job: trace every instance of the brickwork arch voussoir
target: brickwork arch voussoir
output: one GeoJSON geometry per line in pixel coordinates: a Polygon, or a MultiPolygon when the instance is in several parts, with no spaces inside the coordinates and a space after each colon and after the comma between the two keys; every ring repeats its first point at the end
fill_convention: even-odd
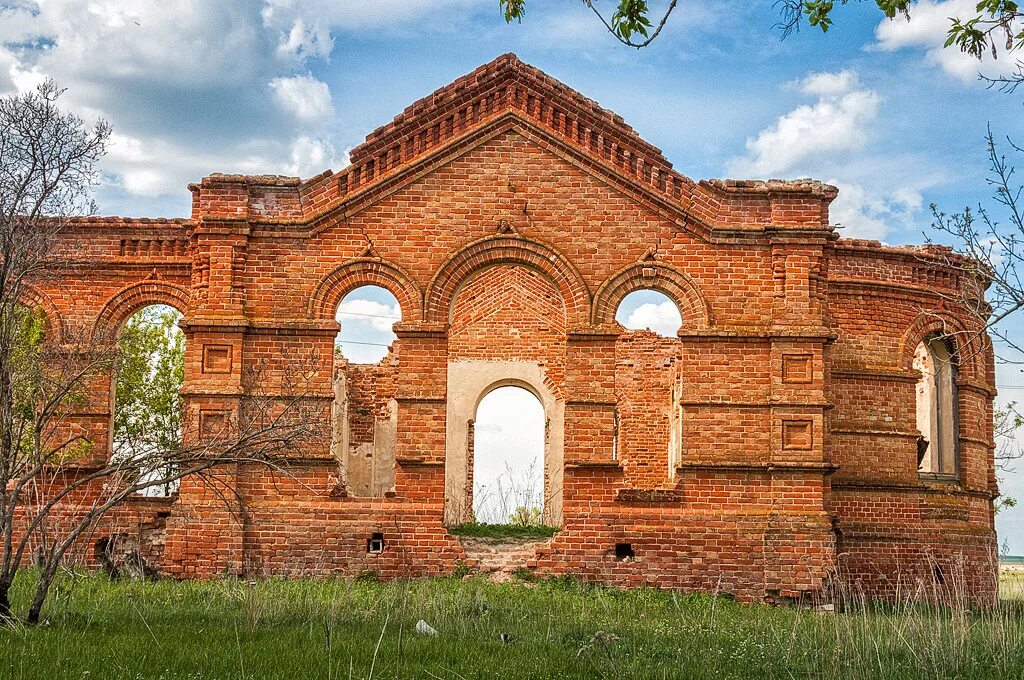
{"type": "Polygon", "coordinates": [[[546,244],[517,235],[490,236],[469,244],[452,255],[436,272],[428,288],[425,298],[425,321],[448,322],[452,302],[461,284],[477,271],[487,267],[499,265],[521,265],[539,272],[552,281],[562,296],[570,326],[588,323],[591,300],[590,291],[578,270],[563,256],[546,244]]]}
{"type": "Polygon", "coordinates": [[[961,376],[981,382],[985,382],[985,349],[977,332],[969,329],[959,320],[947,313],[938,311],[920,313],[905,331],[900,341],[899,352],[899,367],[903,370],[912,370],[916,347],[928,336],[939,335],[951,341],[954,347],[961,376]]]}
{"type": "Polygon", "coordinates": [[[116,334],[132,314],[145,307],[160,304],[170,306],[187,316],[189,308],[190,293],[186,288],[170,283],[158,281],[145,281],[132,284],[117,291],[104,305],[97,316],[95,332],[99,334],[116,334]]]}
{"type": "Polygon", "coordinates": [[[47,338],[59,343],[64,340],[64,324],[62,315],[49,296],[33,287],[22,283],[19,302],[29,308],[41,312],[45,318],[46,334],[47,338]]]}
{"type": "Polygon", "coordinates": [[[361,286],[372,285],[384,288],[393,294],[399,303],[403,320],[414,321],[422,318],[422,293],[409,276],[401,269],[378,258],[357,258],[344,263],[323,277],[315,288],[307,306],[307,317],[311,319],[334,320],[340,303],[347,294],[361,286]]]}
{"type": "Polygon", "coordinates": [[[658,291],[668,296],[676,305],[679,310],[684,328],[692,330],[706,329],[711,326],[711,316],[706,300],[697,287],[687,275],[671,266],[659,263],[638,262],[625,268],[605,282],[597,291],[593,307],[592,320],[595,324],[615,324],[615,314],[621,302],[629,293],[644,289],[658,291]]]}

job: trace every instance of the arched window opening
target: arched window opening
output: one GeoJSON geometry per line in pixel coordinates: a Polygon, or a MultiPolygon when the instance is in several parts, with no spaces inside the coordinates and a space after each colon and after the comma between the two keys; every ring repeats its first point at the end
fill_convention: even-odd
{"type": "Polygon", "coordinates": [[[339,305],[336,317],[341,327],[335,343],[335,354],[332,450],[339,467],[339,475],[346,492],[352,496],[381,497],[394,488],[398,408],[394,396],[394,361],[386,361],[396,337],[392,330],[392,325],[401,319],[401,308],[395,296],[384,287],[367,285],[355,289],[346,295],[339,305]]]}
{"type": "Polygon", "coordinates": [[[918,444],[918,471],[925,474],[952,475],[957,474],[958,422],[956,384],[957,367],[954,353],[948,341],[938,337],[929,337],[920,342],[914,354],[913,366],[921,375],[916,387],[916,420],[919,433],[918,444]]]}
{"type": "Polygon", "coordinates": [[[17,303],[5,307],[0,313],[0,326],[5,334],[9,339],[9,345],[17,351],[38,350],[44,342],[47,331],[47,318],[41,309],[17,303]]]}
{"type": "Polygon", "coordinates": [[[531,526],[544,524],[545,484],[544,452],[545,448],[546,422],[543,405],[532,392],[517,386],[503,386],[489,392],[479,403],[470,441],[470,459],[473,495],[472,504],[475,522],[487,524],[509,524],[531,526]]]}
{"type": "Polygon", "coordinates": [[[682,320],[678,307],[668,296],[656,290],[642,289],[631,292],[623,298],[616,311],[615,320],[627,329],[635,330],[646,329],[665,337],[675,337],[682,324],[682,320]]]}
{"type": "Polygon", "coordinates": [[[355,289],[346,295],[339,305],[336,316],[341,328],[335,342],[336,349],[343,355],[348,362],[356,364],[371,364],[380,362],[387,354],[396,337],[392,330],[393,323],[401,320],[401,308],[395,296],[385,288],[373,285],[367,285],[355,289]]]}
{"type": "Polygon", "coordinates": [[[112,449],[113,460],[126,461],[138,474],[138,482],[149,485],[141,493],[154,496],[169,495],[177,490],[178,481],[159,481],[173,475],[175,454],[180,449],[182,434],[182,398],[180,392],[184,382],[185,337],[178,324],[183,314],[167,305],[151,305],[140,310],[127,320],[118,338],[118,354],[115,372],[112,449]]]}

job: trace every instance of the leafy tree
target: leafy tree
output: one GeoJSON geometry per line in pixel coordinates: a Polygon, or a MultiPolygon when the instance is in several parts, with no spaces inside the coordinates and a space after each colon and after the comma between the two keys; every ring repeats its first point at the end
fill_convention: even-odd
{"type": "MultiPolygon", "coordinates": [[[[593,0],[581,0],[584,5],[592,11],[597,18],[615,38],[625,45],[636,48],[641,48],[650,44],[661,32],[670,16],[676,8],[678,0],[671,0],[655,26],[650,19],[652,15],[646,0],[618,0],[615,10],[608,18],[596,7],[593,0]]],[[[506,22],[521,22],[526,13],[526,0],[498,0],[506,22]]]]}
{"type": "Polygon", "coordinates": [[[57,106],[62,91],[48,80],[32,92],[0,98],[0,622],[14,619],[9,593],[30,555],[40,570],[24,620],[30,624],[37,623],[64,558],[94,530],[107,512],[148,489],[167,488],[189,474],[217,491],[218,466],[251,462],[285,472],[291,451],[317,445],[322,407],[307,396],[308,385],[320,368],[316,356],[289,361],[271,382],[264,366],[251,366],[242,377],[245,391],[225,428],[218,433],[200,433],[197,424],[182,419],[180,395],[183,341],[175,326],[177,315],[165,310],[146,311],[129,322],[119,337],[93,332],[89,323],[51,327],[32,306],[35,284],[49,281],[53,286],[75,269],[64,258],[59,239],[72,216],[95,212],[90,196],[99,176],[95,165],[104,154],[111,129],[102,121],[91,126],[57,106]],[[73,416],[105,386],[112,370],[118,374],[116,391],[120,401],[115,427],[115,455],[96,456],[102,449],[73,416]]]}
{"type": "MultiPolygon", "coordinates": [[[[979,0],[971,17],[951,17],[946,47],[955,47],[980,59],[987,51],[996,57],[1001,50],[1011,54],[1024,47],[1024,16],[1015,0],[979,0]]],[[[610,17],[600,11],[595,0],[580,0],[618,41],[630,47],[639,48],[647,46],[658,36],[677,7],[677,0],[670,0],[662,12],[652,12],[646,0],[618,0],[610,17]]],[[[779,0],[776,4],[780,9],[780,20],[777,26],[784,36],[799,30],[804,23],[825,33],[832,27],[837,6],[847,5],[850,0],[779,0]]],[[[891,20],[899,18],[912,19],[913,7],[917,0],[874,0],[882,15],[891,20]]],[[[521,22],[526,13],[526,0],[498,0],[505,22],[521,22]]],[[[1017,61],[1016,73],[987,80],[1009,91],[1024,82],[1024,62],[1017,61]]]]}
{"type": "Polygon", "coordinates": [[[62,361],[45,353],[41,324],[25,311],[29,278],[43,276],[53,255],[53,242],[65,223],[63,216],[91,212],[93,208],[89,193],[97,178],[95,163],[104,154],[110,130],[102,121],[89,128],[81,119],[58,109],[57,101],[63,92],[48,80],[33,91],[17,96],[0,98],[0,542],[0,621],[11,617],[9,592],[27,547],[13,537],[20,504],[31,494],[47,460],[55,464],[80,450],[83,440],[75,436],[50,439],[60,419],[58,413],[76,400],[92,362],[88,359],[69,369],[66,381],[59,374],[62,361]]]}
{"type": "MultiPolygon", "coordinates": [[[[184,335],[177,326],[182,314],[173,308],[162,304],[143,308],[129,319],[119,336],[113,426],[114,456],[166,456],[170,460],[181,445],[183,404],[180,392],[184,382],[184,335]]],[[[168,484],[162,491],[169,493],[174,486],[168,484]]]]}

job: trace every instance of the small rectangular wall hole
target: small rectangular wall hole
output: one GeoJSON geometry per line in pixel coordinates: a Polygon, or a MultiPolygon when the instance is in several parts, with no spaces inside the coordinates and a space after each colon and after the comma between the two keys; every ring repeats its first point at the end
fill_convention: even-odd
{"type": "Polygon", "coordinates": [[[636,558],[631,543],[617,543],[615,546],[615,555],[616,561],[631,561],[636,558]]]}
{"type": "Polygon", "coordinates": [[[374,554],[382,553],[384,549],[384,538],[382,533],[373,533],[367,541],[367,553],[374,554]]]}

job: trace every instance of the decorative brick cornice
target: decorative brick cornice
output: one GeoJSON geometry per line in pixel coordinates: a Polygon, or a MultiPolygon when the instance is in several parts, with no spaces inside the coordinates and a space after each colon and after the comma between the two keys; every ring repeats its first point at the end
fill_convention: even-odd
{"type": "Polygon", "coordinates": [[[378,200],[394,178],[408,175],[411,168],[433,169],[425,160],[436,158],[454,147],[470,148],[486,137],[481,131],[506,132],[514,129],[561,152],[578,156],[588,172],[606,174],[621,190],[649,194],[645,201],[666,204],[682,226],[717,232],[715,240],[740,240],[770,232],[803,241],[835,238],[826,212],[836,188],[811,180],[757,182],[726,180],[695,182],[675,171],[660,150],[644,140],[619,116],[511,54],[503,55],[411,105],[391,122],[370,133],[364,142],[350,151],[350,165],[337,173],[325,172],[303,182],[291,177],[268,176],[213,175],[189,187],[193,192],[193,216],[204,221],[242,219],[282,226],[276,236],[299,236],[312,221],[343,208],[348,215],[357,196],[362,202],[378,200]]]}

